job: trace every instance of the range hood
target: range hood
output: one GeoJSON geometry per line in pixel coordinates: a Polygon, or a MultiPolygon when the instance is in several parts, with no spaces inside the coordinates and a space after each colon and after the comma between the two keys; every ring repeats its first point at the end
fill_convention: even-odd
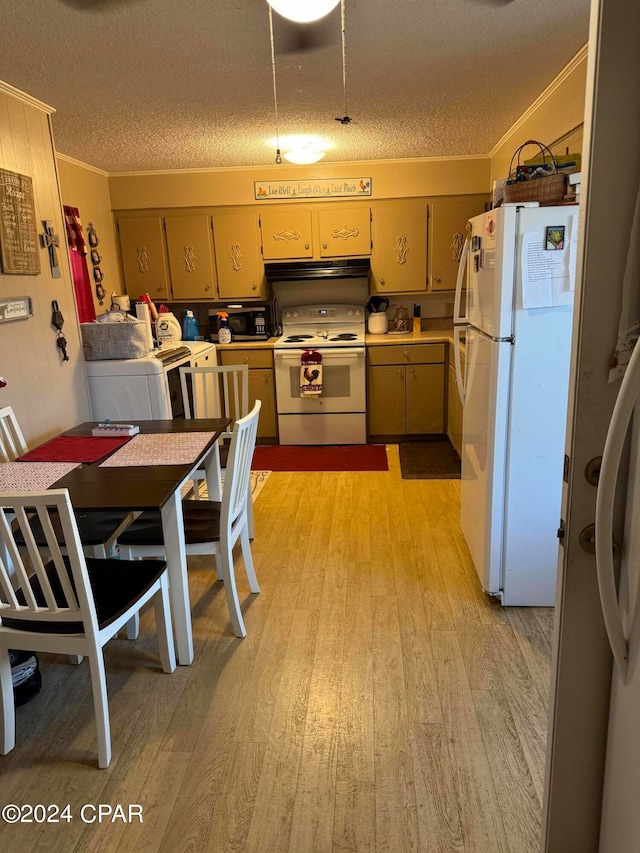
{"type": "Polygon", "coordinates": [[[358,258],[354,259],[317,261],[302,261],[278,263],[265,263],[265,274],[267,282],[304,281],[311,281],[356,278],[368,278],[370,271],[370,258],[358,258]]]}

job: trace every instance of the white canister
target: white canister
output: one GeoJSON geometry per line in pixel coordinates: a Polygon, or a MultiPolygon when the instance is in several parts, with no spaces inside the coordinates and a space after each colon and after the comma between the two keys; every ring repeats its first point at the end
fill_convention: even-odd
{"type": "Polygon", "coordinates": [[[173,313],[169,312],[163,312],[158,315],[156,323],[156,335],[159,341],[165,342],[182,341],[182,331],[180,323],[173,313]]]}
{"type": "Polygon", "coordinates": [[[388,330],[388,322],[387,313],[383,311],[371,313],[368,318],[367,326],[369,334],[385,334],[388,330]]]}

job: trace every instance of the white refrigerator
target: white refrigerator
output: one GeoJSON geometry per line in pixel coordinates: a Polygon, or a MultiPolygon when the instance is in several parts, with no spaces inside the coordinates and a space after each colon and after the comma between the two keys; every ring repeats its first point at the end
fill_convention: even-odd
{"type": "Polygon", "coordinates": [[[505,205],[469,220],[454,305],[455,343],[459,389],[463,405],[463,428],[461,485],[461,526],[484,590],[505,605],[550,606],[554,604],[558,548],[573,311],[574,266],[578,224],[578,206],[540,207],[536,204],[505,205]],[[465,376],[461,377],[459,355],[463,332],[466,358],[465,376]],[[466,277],[466,299],[462,288],[466,277]]]}

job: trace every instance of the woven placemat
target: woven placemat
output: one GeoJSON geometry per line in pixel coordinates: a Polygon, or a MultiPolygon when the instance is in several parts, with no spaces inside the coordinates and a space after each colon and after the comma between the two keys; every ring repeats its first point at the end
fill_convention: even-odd
{"type": "Polygon", "coordinates": [[[214,432],[187,432],[177,433],[140,434],[135,436],[125,445],[102,463],[98,467],[127,467],[157,465],[185,465],[196,461],[203,450],[214,436],[214,432]]]}
{"type": "Polygon", "coordinates": [[[76,462],[14,462],[0,464],[0,492],[22,492],[46,490],[68,473],[80,465],[76,462]]]}

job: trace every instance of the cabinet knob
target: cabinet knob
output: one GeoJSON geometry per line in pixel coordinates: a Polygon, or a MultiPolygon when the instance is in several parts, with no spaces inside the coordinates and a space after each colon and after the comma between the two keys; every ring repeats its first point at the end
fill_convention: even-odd
{"type": "Polygon", "coordinates": [[[211,289],[211,285],[207,284],[204,289],[205,291],[209,291],[211,289]]]}
{"type": "Polygon", "coordinates": [[[385,285],[385,280],[384,278],[380,278],[379,281],[380,285],[385,285]]]}
{"type": "Polygon", "coordinates": [[[441,276],[437,275],[434,275],[434,278],[435,282],[440,283],[442,279],[441,280],[441,276]]]}
{"type": "Polygon", "coordinates": [[[252,286],[252,290],[257,290],[257,286],[258,287],[256,283],[255,282],[252,286]]]}
{"type": "Polygon", "coordinates": [[[310,246],[310,244],[308,243],[305,244],[305,249],[308,250],[309,250],[310,246]]]}
{"type": "Polygon", "coordinates": [[[404,351],[403,352],[404,356],[409,360],[409,354],[406,350],[404,351]]]}
{"type": "Polygon", "coordinates": [[[243,363],[248,364],[249,360],[248,357],[245,356],[243,360],[243,363]]]}
{"type": "Polygon", "coordinates": [[[323,244],[323,249],[327,249],[328,247],[327,243],[323,243],[322,246],[323,244]]]}
{"type": "Polygon", "coordinates": [[[402,376],[403,374],[403,372],[399,369],[396,370],[397,375],[402,376]]]}
{"type": "Polygon", "coordinates": [[[163,287],[162,285],[161,285],[157,287],[157,291],[158,293],[162,293],[164,288],[163,287]]]}

